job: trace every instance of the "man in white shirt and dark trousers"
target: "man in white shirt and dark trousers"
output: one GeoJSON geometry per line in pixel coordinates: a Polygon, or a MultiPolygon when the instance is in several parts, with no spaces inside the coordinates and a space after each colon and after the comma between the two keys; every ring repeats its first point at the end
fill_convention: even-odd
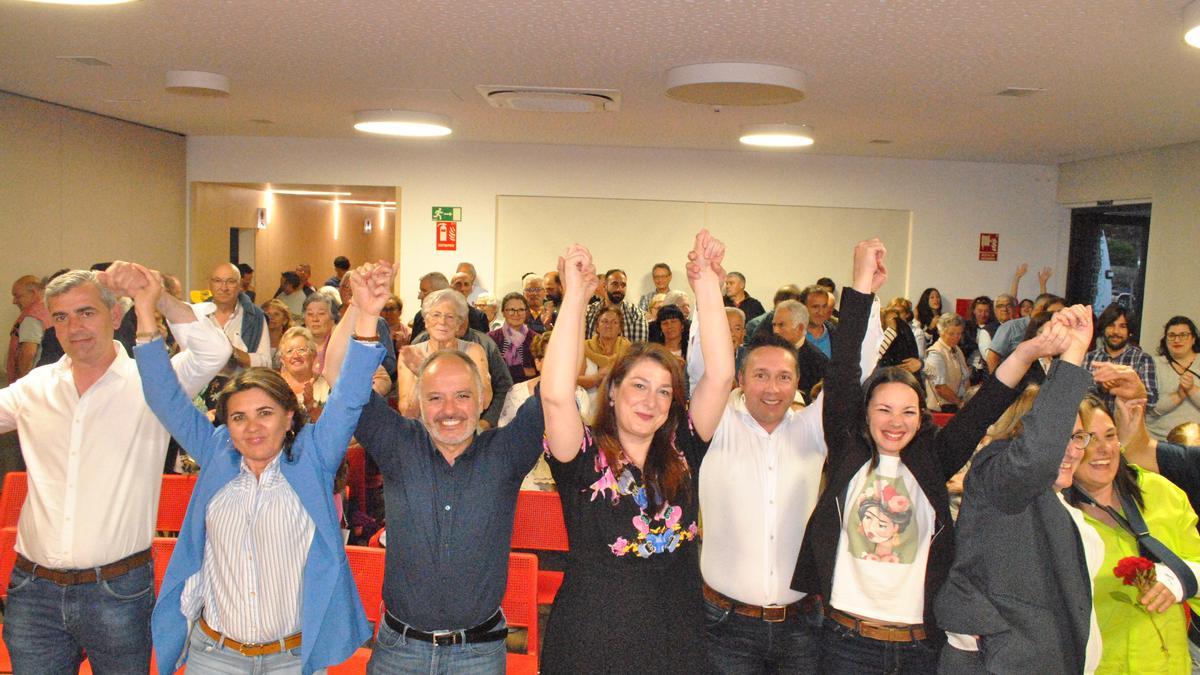
{"type": "MultiPolygon", "coordinates": [[[[37,368],[20,381],[0,391],[0,433],[17,428],[28,470],[29,492],[19,520],[16,547],[18,556],[9,587],[3,634],[16,673],[76,673],[85,651],[96,673],[146,672],[150,662],[151,642],[149,622],[154,599],[150,548],[155,526],[163,463],[169,436],[146,405],[135,363],[112,337],[122,315],[114,293],[133,281],[128,263],[116,262],[104,273],[75,270],[59,276],[44,290],[51,321],[67,354],[57,362],[37,368]]],[[[174,370],[190,396],[199,391],[231,357],[229,339],[205,317],[212,305],[190,306],[164,292],[158,306],[184,350],[173,359],[174,370]]]]}
{"type": "MultiPolygon", "coordinates": [[[[799,378],[796,348],[781,336],[770,334],[752,339],[738,375],[739,388],[733,391],[700,469],[700,500],[704,521],[704,544],[701,559],[710,660],[717,671],[726,673],[817,672],[820,663],[819,636],[822,615],[819,598],[791,590],[790,584],[808,518],[816,504],[827,450],[822,425],[823,397],[818,396],[810,407],[793,409],[799,378]]],[[[883,332],[876,321],[863,343],[861,364],[864,376],[873,372],[883,332]]],[[[689,359],[689,376],[694,383],[703,369],[702,361],[689,359]]]]}

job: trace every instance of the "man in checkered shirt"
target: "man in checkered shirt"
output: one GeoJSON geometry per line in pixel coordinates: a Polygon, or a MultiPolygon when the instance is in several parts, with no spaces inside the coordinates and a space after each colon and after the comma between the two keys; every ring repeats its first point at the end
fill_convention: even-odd
{"type": "Polygon", "coordinates": [[[627,283],[627,274],[621,269],[611,269],[605,275],[605,302],[592,304],[588,308],[585,319],[585,325],[586,337],[590,339],[594,335],[596,319],[601,307],[610,305],[619,307],[623,313],[624,321],[623,335],[633,343],[646,341],[648,337],[648,325],[644,314],[641,309],[634,304],[625,302],[627,283]]]}
{"type": "MultiPolygon", "coordinates": [[[[1158,392],[1155,367],[1152,358],[1137,346],[1129,343],[1129,309],[1114,303],[1104,310],[1099,317],[1097,324],[1097,332],[1101,337],[1101,346],[1090,352],[1085,356],[1084,367],[1094,371],[1093,364],[1107,362],[1129,366],[1135,370],[1147,389],[1148,408],[1153,408],[1157,404],[1158,392]]],[[[1108,406],[1112,405],[1114,397],[1102,388],[1094,386],[1094,391],[1108,406]]]]}

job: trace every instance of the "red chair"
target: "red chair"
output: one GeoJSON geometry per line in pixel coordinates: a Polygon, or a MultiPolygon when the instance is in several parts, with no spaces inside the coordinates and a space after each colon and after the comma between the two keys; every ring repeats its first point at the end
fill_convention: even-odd
{"type": "MultiPolygon", "coordinates": [[[[569,542],[559,495],[555,492],[531,491],[521,490],[517,499],[511,548],[516,549],[565,552],[569,550],[569,542]]],[[[538,572],[537,599],[539,604],[551,604],[563,580],[563,572],[544,570],[538,572]]]]}
{"type": "Polygon", "coordinates": [[[2,490],[0,494],[0,527],[15,527],[18,523],[19,516],[28,492],[27,472],[13,472],[7,474],[4,479],[2,490]]]}
{"type": "Polygon", "coordinates": [[[177,533],[181,530],[189,501],[197,481],[197,475],[165,474],[162,477],[162,484],[157,517],[156,531],[177,533]]]}
{"type": "Polygon", "coordinates": [[[353,444],[347,449],[346,458],[348,467],[347,478],[347,483],[350,489],[350,497],[360,505],[360,509],[365,510],[366,486],[366,454],[361,445],[353,444]]]}
{"type": "MultiPolygon", "coordinates": [[[[355,546],[347,546],[346,550],[349,566],[362,602],[367,620],[373,624],[377,634],[382,612],[382,590],[386,553],[386,549],[355,546]]],[[[350,658],[341,664],[326,669],[330,675],[347,675],[364,673],[372,653],[370,648],[360,647],[350,658]]]]}
{"type": "Polygon", "coordinates": [[[933,423],[939,427],[945,427],[954,416],[954,413],[948,413],[932,412],[931,414],[933,423]]]}
{"type": "Polygon", "coordinates": [[[510,627],[521,627],[527,629],[526,654],[508,653],[506,657],[506,673],[527,673],[534,675],[538,672],[539,639],[538,626],[538,589],[539,577],[537,557],[530,553],[514,553],[509,554],[508,576],[506,590],[501,605],[508,623],[510,627]]]}
{"type": "Polygon", "coordinates": [[[176,543],[178,540],[172,537],[154,537],[152,544],[155,584],[155,591],[156,597],[159,592],[162,582],[176,543]]]}
{"type": "Polygon", "coordinates": [[[379,528],[369,539],[368,546],[374,548],[385,548],[384,544],[380,541],[384,534],[387,528],[379,528]]]}

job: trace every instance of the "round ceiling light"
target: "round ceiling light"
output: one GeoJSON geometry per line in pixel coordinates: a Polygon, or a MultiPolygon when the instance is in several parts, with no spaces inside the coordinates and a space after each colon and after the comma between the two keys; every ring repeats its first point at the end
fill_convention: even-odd
{"type": "Polygon", "coordinates": [[[354,128],[362,132],[385,135],[409,137],[436,137],[450,135],[452,131],[449,118],[439,114],[410,111],[382,110],[370,110],[356,112],[354,128]]]}
{"type": "Polygon", "coordinates": [[[1184,39],[1186,43],[1193,47],[1200,48],[1200,0],[1197,0],[1192,2],[1184,8],[1183,14],[1185,34],[1184,39]]]}
{"type": "Polygon", "coordinates": [[[743,126],[739,140],[742,144],[762,147],[785,148],[792,148],[809,146],[814,143],[812,128],[806,125],[782,124],[755,124],[743,126]]]}
{"type": "Polygon", "coordinates": [[[666,77],[667,95],[684,102],[711,105],[759,106],[792,103],[803,99],[805,95],[805,78],[802,72],[791,67],[751,63],[704,63],[677,67],[669,70],[666,77]]]}
{"type": "Polygon", "coordinates": [[[27,0],[25,1],[41,4],[71,5],[84,6],[113,5],[135,2],[137,0],[27,0]]]}
{"type": "Polygon", "coordinates": [[[208,96],[221,97],[229,95],[229,80],[226,76],[215,73],[200,71],[173,71],[166,72],[166,90],[172,93],[196,96],[208,96]]]}

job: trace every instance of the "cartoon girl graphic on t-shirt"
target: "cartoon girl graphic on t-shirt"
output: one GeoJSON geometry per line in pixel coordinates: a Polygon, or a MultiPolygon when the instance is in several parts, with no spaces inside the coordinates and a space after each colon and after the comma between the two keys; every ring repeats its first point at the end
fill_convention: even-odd
{"type": "Polygon", "coordinates": [[[888,563],[911,564],[915,553],[915,542],[908,529],[913,517],[912,504],[902,479],[879,476],[870,476],[855,502],[856,524],[849,533],[851,553],[862,559],[888,563]]]}

